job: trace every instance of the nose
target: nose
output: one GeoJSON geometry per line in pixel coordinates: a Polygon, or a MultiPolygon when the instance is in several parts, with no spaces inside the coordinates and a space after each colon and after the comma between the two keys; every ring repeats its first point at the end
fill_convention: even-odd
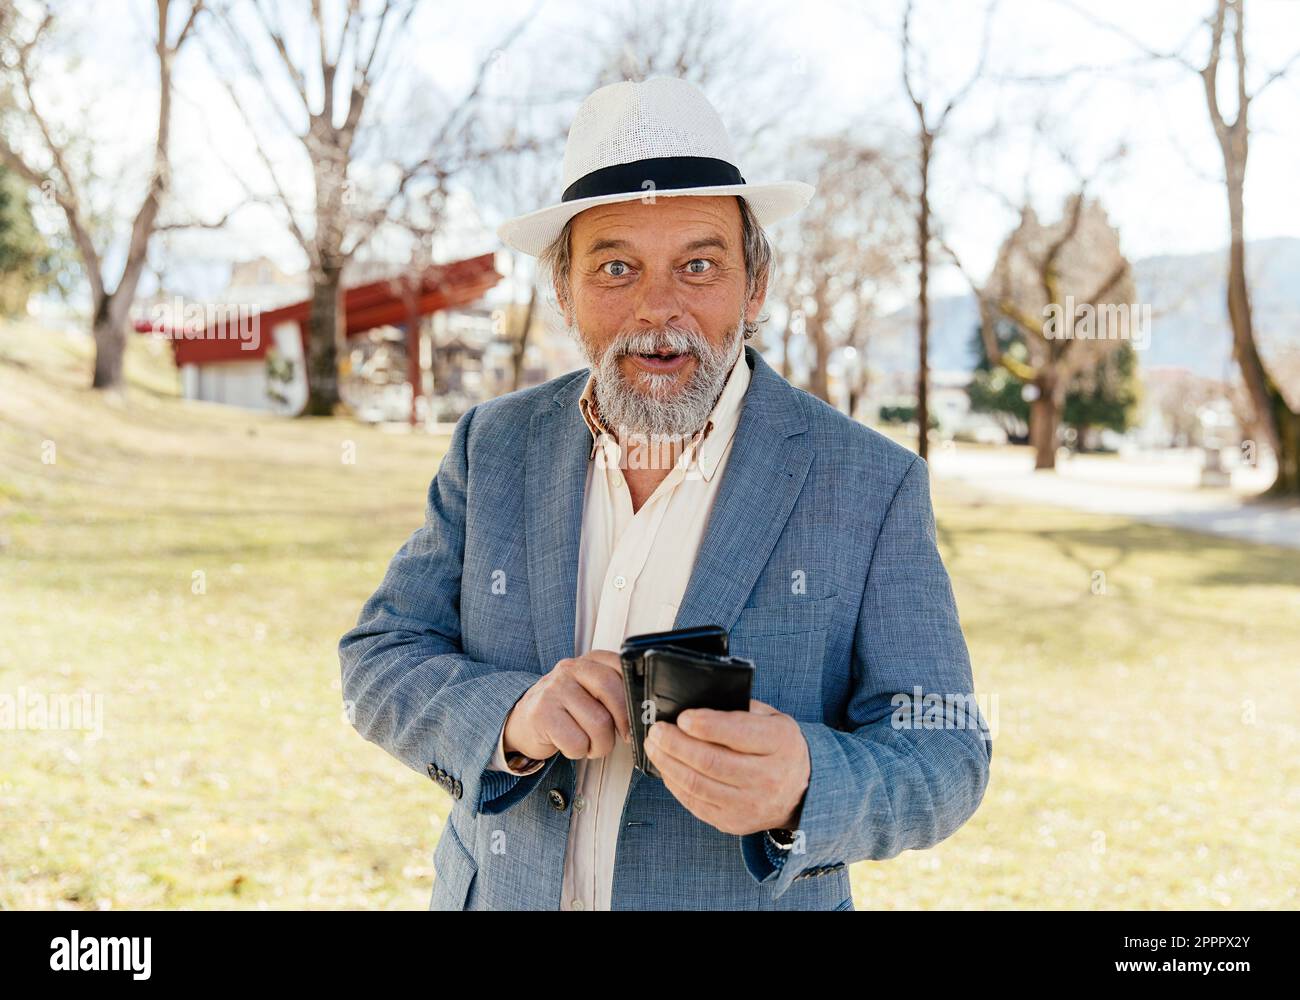
{"type": "Polygon", "coordinates": [[[635,321],[644,329],[658,330],[671,325],[679,325],[684,314],[678,289],[670,268],[666,274],[654,268],[648,268],[637,284],[633,305],[635,321]]]}

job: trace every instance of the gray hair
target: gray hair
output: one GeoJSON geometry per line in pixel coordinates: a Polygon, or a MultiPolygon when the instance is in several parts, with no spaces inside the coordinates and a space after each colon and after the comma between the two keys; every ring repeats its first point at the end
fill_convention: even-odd
{"type": "MultiPolygon", "coordinates": [[[[745,198],[736,196],[741,216],[742,240],[746,277],[746,303],[752,298],[760,285],[767,281],[771,271],[772,253],[770,242],[745,198]]],[[[571,240],[572,218],[566,222],[558,236],[539,256],[539,274],[546,278],[550,287],[556,289],[562,305],[568,300],[571,265],[571,240]]],[[[746,321],[744,325],[744,339],[748,340],[757,333],[760,323],[746,321]]]]}

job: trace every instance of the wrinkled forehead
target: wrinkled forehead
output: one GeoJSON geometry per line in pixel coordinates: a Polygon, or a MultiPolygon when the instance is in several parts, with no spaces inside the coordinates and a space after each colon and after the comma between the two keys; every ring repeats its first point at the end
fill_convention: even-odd
{"type": "Polygon", "coordinates": [[[579,213],[572,221],[571,252],[580,257],[611,251],[652,254],[690,252],[708,249],[721,253],[739,253],[741,246],[741,213],[734,196],[680,197],[658,195],[650,198],[597,206],[579,213]]]}

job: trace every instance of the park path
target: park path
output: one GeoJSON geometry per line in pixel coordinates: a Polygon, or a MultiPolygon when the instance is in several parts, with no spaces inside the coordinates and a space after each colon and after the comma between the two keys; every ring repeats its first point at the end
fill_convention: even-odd
{"type": "Polygon", "coordinates": [[[1259,543],[1300,549],[1300,505],[1282,505],[1251,500],[1268,483],[1268,470],[1238,468],[1233,471],[1231,488],[1203,488],[1199,487],[1200,460],[1197,453],[1175,452],[1122,456],[1073,456],[1059,461],[1057,472],[1034,472],[1028,449],[1005,449],[946,443],[931,450],[930,465],[935,477],[961,482],[990,498],[1050,505],[1131,517],[1137,520],[1259,543]]]}

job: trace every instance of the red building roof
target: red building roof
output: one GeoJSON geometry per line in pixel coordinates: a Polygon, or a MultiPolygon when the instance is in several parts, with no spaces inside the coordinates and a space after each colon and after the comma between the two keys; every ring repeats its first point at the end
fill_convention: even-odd
{"type": "MultiPolygon", "coordinates": [[[[347,336],[359,335],[379,326],[405,324],[414,316],[421,317],[476,301],[503,277],[494,268],[494,254],[490,253],[446,264],[431,265],[415,280],[403,277],[372,282],[344,290],[344,325],[347,336]]],[[[276,327],[285,322],[297,323],[307,355],[307,330],[312,300],[306,300],[261,313],[233,306],[212,310],[217,315],[200,330],[182,325],[161,328],[147,320],[136,321],[135,330],[141,333],[159,333],[170,338],[176,365],[261,360],[265,355],[276,327]],[[256,337],[247,327],[255,322],[256,337]]]]}

